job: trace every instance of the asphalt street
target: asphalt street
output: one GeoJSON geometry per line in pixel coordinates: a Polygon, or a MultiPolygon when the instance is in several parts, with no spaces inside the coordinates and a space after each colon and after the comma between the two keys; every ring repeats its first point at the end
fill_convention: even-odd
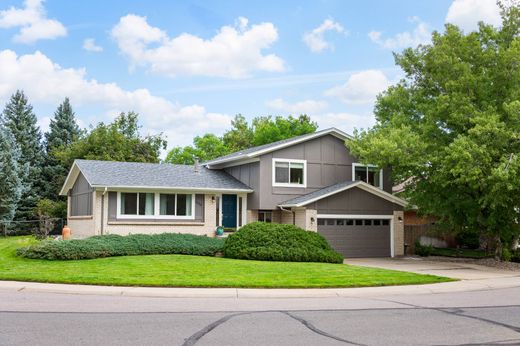
{"type": "Polygon", "coordinates": [[[294,298],[160,298],[88,295],[0,290],[0,344],[7,345],[338,345],[497,345],[520,344],[520,288],[508,288],[476,291],[429,294],[397,294],[360,297],[294,298]]]}

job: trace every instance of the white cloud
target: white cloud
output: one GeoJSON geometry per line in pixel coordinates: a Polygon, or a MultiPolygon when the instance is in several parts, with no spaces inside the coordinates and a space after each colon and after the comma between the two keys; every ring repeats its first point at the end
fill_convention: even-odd
{"type": "Polygon", "coordinates": [[[422,21],[417,17],[412,17],[408,20],[416,25],[412,32],[407,31],[399,33],[392,37],[384,39],[382,37],[382,32],[378,31],[372,31],[368,33],[368,35],[371,41],[386,49],[399,49],[411,47],[414,47],[420,44],[425,44],[430,42],[431,34],[431,29],[428,24],[422,21]]]}
{"type": "Polygon", "coordinates": [[[43,4],[44,0],[26,0],[24,3],[24,8],[19,8],[11,7],[5,10],[0,11],[0,28],[11,28],[20,27],[20,32],[12,38],[16,42],[28,44],[44,39],[53,39],[67,35],[67,29],[58,21],[54,19],[48,19],[43,4]]]}
{"type": "Polygon", "coordinates": [[[213,38],[205,39],[187,33],[183,33],[175,37],[169,37],[166,32],[147,23],[146,17],[130,14],[120,18],[119,24],[113,27],[111,34],[116,41],[121,52],[130,59],[131,67],[140,66],[148,66],[153,72],[167,75],[171,77],[179,75],[193,75],[214,76],[230,78],[241,78],[249,76],[254,71],[280,72],[285,70],[285,64],[283,60],[274,54],[263,54],[263,50],[270,48],[278,38],[277,28],[271,23],[263,23],[250,26],[246,18],[240,17],[234,26],[223,26],[213,38]]]}
{"type": "Polygon", "coordinates": [[[381,70],[366,70],[355,73],[350,76],[345,84],[331,88],[325,92],[325,95],[339,98],[339,99],[348,104],[369,104],[374,102],[377,95],[378,94],[383,91],[391,85],[391,82],[381,70]]]}
{"type": "Polygon", "coordinates": [[[455,0],[450,6],[447,13],[445,22],[455,24],[467,32],[479,29],[478,28],[478,22],[481,21],[498,27],[501,23],[500,10],[495,0],[455,0]]]}
{"type": "MultiPolygon", "coordinates": [[[[23,89],[31,102],[35,104],[58,105],[66,95],[70,98],[79,116],[81,107],[90,107],[97,106],[114,115],[122,111],[133,110],[141,114],[141,120],[145,128],[152,133],[163,132],[168,135],[170,145],[189,144],[195,135],[207,132],[219,133],[230,126],[231,116],[224,114],[208,112],[203,106],[197,105],[184,106],[161,97],[152,95],[148,89],[126,90],[114,83],[101,83],[95,80],[87,78],[85,69],[64,68],[54,63],[46,56],[40,52],[19,56],[11,50],[2,50],[0,54],[0,102],[5,103],[13,92],[17,89],[23,89]]],[[[49,121],[45,118],[41,118],[40,123],[44,126],[49,121]]],[[[96,117],[96,121],[103,120],[96,117]]]]}
{"type": "Polygon", "coordinates": [[[315,28],[311,31],[304,34],[303,39],[304,42],[312,52],[318,53],[326,49],[334,50],[334,46],[329,42],[326,41],[324,36],[327,31],[334,31],[338,33],[346,33],[344,28],[339,23],[334,21],[331,19],[326,19],[321,25],[315,28]]]}
{"type": "Polygon", "coordinates": [[[83,45],[83,49],[87,51],[94,52],[102,52],[103,50],[103,48],[95,43],[95,39],[91,38],[88,38],[84,40],[83,45]]]}
{"type": "Polygon", "coordinates": [[[266,105],[271,108],[278,111],[286,112],[293,115],[298,115],[302,114],[313,115],[318,113],[322,111],[328,107],[327,102],[323,101],[311,100],[306,100],[294,103],[290,103],[286,101],[281,98],[266,101],[266,105]]]}

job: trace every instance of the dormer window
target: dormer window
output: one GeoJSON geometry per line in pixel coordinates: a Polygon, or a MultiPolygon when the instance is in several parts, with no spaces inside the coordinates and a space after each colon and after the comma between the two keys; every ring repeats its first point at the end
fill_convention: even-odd
{"type": "Polygon", "coordinates": [[[306,187],[306,160],[276,159],[273,159],[273,186],[284,187],[306,187]]]}
{"type": "Polygon", "coordinates": [[[383,170],[374,165],[364,165],[357,163],[353,163],[353,180],[358,181],[363,181],[369,184],[382,189],[383,187],[383,170]]]}

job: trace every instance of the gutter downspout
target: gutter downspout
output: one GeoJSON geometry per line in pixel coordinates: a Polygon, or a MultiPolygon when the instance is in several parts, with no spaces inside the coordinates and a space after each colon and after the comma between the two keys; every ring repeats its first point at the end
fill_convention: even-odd
{"type": "Polygon", "coordinates": [[[109,188],[105,186],[104,190],[102,194],[101,205],[101,225],[100,232],[102,236],[104,233],[104,209],[105,195],[108,189],[109,188]]]}
{"type": "Polygon", "coordinates": [[[279,206],[279,208],[283,211],[287,212],[291,212],[293,217],[293,225],[295,225],[295,212],[291,210],[286,209],[283,207],[279,206]]]}

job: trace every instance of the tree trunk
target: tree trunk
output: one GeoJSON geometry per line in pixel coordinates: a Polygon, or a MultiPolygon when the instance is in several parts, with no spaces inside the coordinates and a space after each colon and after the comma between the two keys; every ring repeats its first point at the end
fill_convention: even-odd
{"type": "Polygon", "coordinates": [[[495,238],[495,245],[496,243],[495,250],[495,257],[494,255],[495,260],[500,261],[502,256],[502,252],[503,246],[500,236],[497,235],[495,238]]]}

